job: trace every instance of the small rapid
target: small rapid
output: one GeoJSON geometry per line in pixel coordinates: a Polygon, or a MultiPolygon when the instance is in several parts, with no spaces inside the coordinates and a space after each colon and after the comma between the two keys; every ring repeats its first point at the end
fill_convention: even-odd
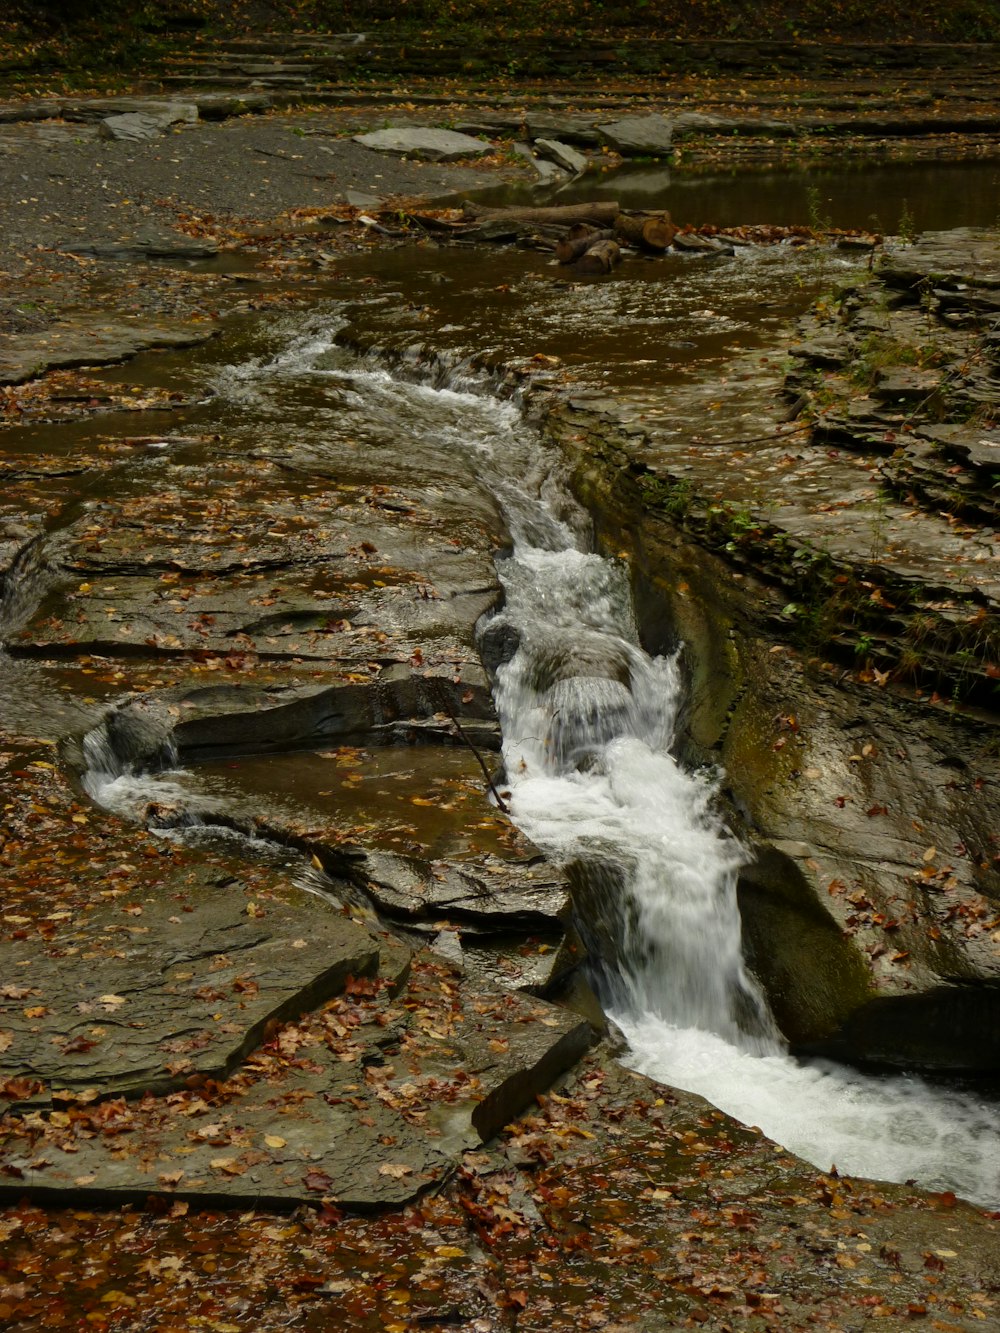
{"type": "MultiPolygon", "coordinates": [[[[397,373],[335,345],[335,333],[312,328],[289,340],[276,356],[218,373],[212,387],[237,410],[252,393],[255,411],[296,433],[300,448],[321,452],[339,432],[375,450],[384,439],[405,437],[412,466],[471,471],[501,505],[513,544],[497,561],[506,596],[503,610],[481,630],[485,639],[505,644],[494,690],[504,738],[505,778],[513,820],[546,854],[572,871],[581,925],[596,960],[594,971],[603,1001],[629,1041],[628,1064],[665,1083],[693,1091],[823,1168],[951,1191],[985,1206],[1000,1207],[999,1115],[977,1094],[941,1089],[913,1076],[876,1077],[822,1062],[802,1063],[789,1055],[759,986],[744,964],[735,880],[747,854],[720,820],[716,773],[686,771],[672,756],[683,674],[673,657],[650,657],[640,646],[626,565],[593,553],[588,517],[569,493],[558,462],[513,402],[501,400],[463,369],[421,383],[413,367],[397,373]],[[330,408],[316,415],[316,387],[321,386],[330,408]],[[309,386],[308,409],[296,401],[309,386]]],[[[133,778],[100,756],[104,792],[134,801],[133,778]]]]}
{"type": "Polygon", "coordinates": [[[676,658],[652,658],[640,648],[626,566],[588,550],[588,521],[562,482],[558,460],[525,424],[514,404],[496,401],[458,374],[450,385],[432,388],[371,369],[352,373],[352,385],[382,415],[398,413],[412,430],[424,426],[451,449],[457,444],[504,507],[514,549],[497,563],[507,598],[500,616],[519,646],[498,672],[496,693],[512,819],[555,860],[593,872],[594,892],[582,914],[612,923],[614,955],[597,968],[603,999],[629,1042],[628,1064],[653,1078],[695,1092],[823,1168],[952,1191],[984,1206],[1000,1206],[999,1115],[977,1094],[938,1088],[915,1076],[874,1077],[828,1062],[802,1063],[789,1055],[742,953],[735,878],[747,854],[722,824],[716,805],[717,774],[685,771],[671,755],[683,678],[676,658]]]}

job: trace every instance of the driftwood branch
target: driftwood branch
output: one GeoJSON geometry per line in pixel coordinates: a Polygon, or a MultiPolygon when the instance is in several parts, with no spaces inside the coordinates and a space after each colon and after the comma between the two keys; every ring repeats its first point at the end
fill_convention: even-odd
{"type": "Polygon", "coordinates": [[[586,223],[601,228],[612,227],[620,210],[617,202],[601,202],[542,207],[516,207],[492,208],[467,202],[462,205],[465,216],[471,220],[486,222],[495,221],[552,224],[571,226],[576,223],[586,223]]]}

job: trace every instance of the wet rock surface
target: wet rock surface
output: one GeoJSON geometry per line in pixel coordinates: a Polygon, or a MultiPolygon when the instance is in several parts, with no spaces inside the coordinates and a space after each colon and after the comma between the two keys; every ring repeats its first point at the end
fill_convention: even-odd
{"type": "Polygon", "coordinates": [[[15,1080],[39,1081],[48,1089],[90,1089],[102,1096],[163,1092],[183,1086],[190,1077],[221,1078],[260,1043],[266,1026],[311,1008],[342,988],[348,976],[364,976],[378,968],[378,944],[363,928],[344,918],[333,905],[276,883],[263,890],[187,869],[165,876],[154,895],[93,910],[82,929],[68,933],[56,957],[37,956],[33,941],[5,941],[0,948],[0,970],[5,977],[18,977],[16,1003],[6,999],[0,1017],[8,1036],[4,1070],[15,1080]]]}
{"type": "MultiPolygon", "coordinates": [[[[5,639],[31,699],[4,717],[1,864],[15,886],[4,908],[2,997],[3,1125],[0,1234],[26,1280],[0,1291],[1,1312],[36,1328],[36,1274],[59,1287],[66,1265],[97,1264],[72,1309],[127,1311],[147,1294],[189,1319],[191,1283],[230,1272],[239,1286],[250,1253],[271,1285],[250,1287],[237,1316],[264,1328],[293,1309],[302,1327],[478,1326],[528,1329],[694,1321],[707,1328],[793,1328],[940,1315],[957,1328],[982,1327],[996,1312],[995,1222],[953,1200],[819,1174],[697,1099],[624,1072],[602,1052],[586,1058],[592,1025],[529,994],[572,981],[581,959],[566,887],[500,820],[468,755],[482,845],[434,855],[435,828],[365,838],[362,799],[388,780],[361,748],[458,752],[452,711],[482,750],[496,742],[473,623],[499,599],[492,554],[509,542],[493,501],[447,460],[409,451],[328,457],[262,444],[233,420],[193,424],[125,444],[108,432],[24,435],[4,452],[5,639]],[[342,808],[298,817],[273,803],[286,769],[269,774],[266,800],[243,802],[245,826],[312,855],[324,869],[306,893],[296,868],[252,865],[230,852],[180,846],[100,811],[66,780],[64,753],[84,772],[78,739],[97,728],[116,754],[158,769],[170,748],[207,771],[249,756],[326,745],[342,808]],[[151,984],[156,945],[192,885],[210,886],[176,994],[151,984]],[[90,1245],[108,1218],[92,1208],[149,1199],[159,1211],[125,1213],[140,1243],[90,1245]],[[164,1088],[142,1029],[119,1021],[134,1004],[180,1049],[164,1088]],[[214,1238],[213,1207],[242,1213],[236,1253],[214,1238]],[[25,988],[32,969],[63,989],[56,1009],[25,988]],[[253,976],[236,970],[226,940],[246,940],[253,976]],[[92,1003],[95,951],[103,961],[96,1016],[73,1007],[92,1003]],[[359,905],[358,889],[383,913],[390,935],[359,905]],[[287,1223],[260,1211],[312,1205],[287,1223]],[[117,1060],[99,1063],[110,1027],[117,1060]]],[[[633,550],[639,582],[660,599],[650,638],[681,632],[692,646],[691,754],[725,763],[732,806],[759,852],[742,885],[750,952],[795,1043],[863,1058],[976,1070],[991,1058],[983,1037],[994,1021],[996,903],[989,874],[996,780],[990,715],[981,730],[922,698],[901,705],[885,657],[862,658],[848,680],[796,651],[771,652],[806,584],[765,522],[726,510],[749,478],[733,473],[719,493],[723,444],[703,446],[699,486],[710,476],[717,513],[702,522],[689,490],[674,490],[668,441],[625,413],[625,431],[584,395],[549,418],[611,547],[633,550]]],[[[948,541],[932,601],[993,598],[990,579],[963,579],[964,536],[930,519],[908,568],[948,541]]],[[[822,577],[884,623],[900,582],[836,583],[863,563],[855,529],[829,539],[838,560],[822,577]]],[[[327,154],[261,120],[257,146],[280,156],[283,186],[261,179],[262,214],[327,154]]],[[[993,435],[957,422],[926,420],[913,439],[972,468],[987,466],[993,435]]],[[[828,523],[800,493],[781,516],[797,550],[828,523]]],[[[988,281],[966,307],[956,292],[969,266],[949,259],[948,329],[990,302],[988,281]]],[[[206,127],[165,135],[191,190],[208,192],[180,145],[206,127]]],[[[220,1284],[203,1313],[218,1324],[234,1316],[220,1284]]],[[[894,406],[901,382],[883,377],[872,413],[894,406]]],[[[827,456],[829,490],[857,475],[827,456]]],[[[434,312],[413,308],[391,316],[425,329],[434,312]]],[[[933,273],[949,242],[899,280],[933,273]]],[[[144,814],[159,832],[181,822],[161,808],[144,814]]],[[[923,607],[961,630],[962,607],[923,607]]],[[[441,787],[417,789],[420,812],[440,803],[441,787]]],[[[354,169],[338,139],[338,188],[354,169]]],[[[238,287],[201,274],[212,298],[238,287]]],[[[573,126],[559,116],[547,131],[573,141],[573,126]]],[[[553,662],[553,688],[566,684],[570,664],[553,662]]],[[[861,504],[868,479],[839,493],[861,504]]],[[[416,189],[422,166],[392,181],[416,189]]],[[[833,365],[852,359],[833,336],[833,365]]],[[[595,118],[577,131],[592,146],[595,118]]]]}
{"type": "MultiPolygon", "coordinates": [[[[324,1005],[298,1029],[284,1028],[207,1102],[199,1092],[132,1104],[81,1097],[78,1112],[36,1111],[8,1141],[5,1159],[15,1194],[28,1185],[46,1198],[84,1188],[107,1202],[144,1199],[148,1192],[166,1190],[174,1197],[256,1207],[314,1202],[318,1197],[360,1210],[400,1206],[448,1177],[460,1153],[490,1138],[593,1044],[593,1032],[587,1021],[541,1002],[495,991],[464,996],[453,982],[451,968],[428,957],[416,963],[399,994],[391,998],[385,985],[352,973],[346,997],[324,1005]],[[25,1147],[43,1125],[61,1158],[41,1164],[36,1155],[18,1156],[17,1141],[25,1147]]],[[[74,1106],[72,1089],[59,1093],[60,1104],[74,1106]]],[[[120,1091],[111,1080],[98,1084],[102,1092],[120,1091]]]]}
{"type": "Polygon", "coordinates": [[[0,357],[0,385],[19,385],[53,369],[99,365],[125,361],[145,350],[192,347],[214,336],[216,331],[210,326],[199,328],[186,323],[148,322],[128,323],[89,318],[49,329],[44,338],[29,334],[20,334],[7,339],[0,357]]]}

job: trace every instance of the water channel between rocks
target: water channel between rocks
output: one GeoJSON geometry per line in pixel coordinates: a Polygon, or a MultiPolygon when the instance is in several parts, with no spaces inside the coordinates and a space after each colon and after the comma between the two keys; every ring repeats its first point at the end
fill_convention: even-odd
{"type": "MultiPolygon", "coordinates": [[[[351,480],[352,457],[384,451],[396,487],[430,466],[446,495],[449,472],[472,477],[499,505],[514,546],[497,561],[506,599],[498,620],[518,649],[499,670],[496,691],[512,817],[537,846],[562,863],[583,863],[592,881],[605,886],[606,922],[616,946],[595,968],[606,1004],[629,1041],[628,1064],[658,1079],[697,1092],[822,1167],[951,1190],[985,1206],[1000,1206],[997,1111],[976,1093],[933,1086],[913,1076],[877,1077],[789,1056],[742,956],[734,881],[746,854],[719,821],[714,800],[717,774],[685,772],[671,755],[682,677],[674,658],[651,658],[640,646],[625,565],[589,550],[589,521],[560,480],[559,464],[513,402],[501,401],[469,373],[413,368],[401,375],[336,344],[348,304],[333,302],[306,322],[276,321],[253,356],[217,361],[200,374],[214,395],[193,417],[199,429],[219,425],[232,451],[326,461],[341,484],[351,480]]],[[[637,267],[630,280],[554,288],[538,257],[399,252],[361,262],[345,282],[347,301],[359,299],[372,272],[387,286],[405,283],[405,298],[383,292],[370,309],[383,334],[402,324],[418,329],[428,310],[436,344],[460,358],[486,344],[498,357],[542,351],[564,359],[592,391],[606,391],[611,378],[655,416],[671,391],[675,431],[702,429],[708,402],[728,395],[733,420],[760,422],[769,387],[762,366],[778,359],[777,331],[846,261],[768,252],[737,258],[738,272],[695,260],[637,267]],[[494,290],[497,313],[487,308],[486,293],[494,290]],[[729,367],[723,390],[716,371],[729,367]]],[[[88,777],[95,800],[133,816],[150,801],[186,804],[202,816],[237,810],[247,798],[308,807],[321,780],[315,759],[247,760],[230,773],[221,765],[137,777],[97,765],[88,777]]],[[[181,444],[133,469],[123,487],[156,487],[159,469],[184,454],[181,444]]],[[[376,764],[374,788],[390,806],[391,757],[376,764]]],[[[26,664],[8,689],[25,700],[26,664]]],[[[461,786],[464,769],[436,771],[461,786]]],[[[454,855],[462,834],[440,834],[454,855]]],[[[411,773],[427,758],[398,762],[411,773]]]]}
{"type": "MultiPolygon", "coordinates": [[[[604,997],[630,1042],[629,1063],[662,1081],[697,1092],[821,1166],[887,1179],[912,1179],[992,1205],[999,1198],[995,1150],[1000,1118],[975,1096],[934,1088],[914,1077],[871,1078],[827,1063],[802,1064],[787,1055],[755,983],[743,967],[734,877],[744,855],[713,813],[713,776],[685,773],[670,755],[681,677],[674,659],[649,658],[638,645],[626,568],[587,550],[587,519],[559,484],[558,467],[514,406],[475,391],[457,375],[451,388],[407,382],[335,348],[323,333],[294,341],[271,362],[233,368],[215,381],[247,406],[247,392],[268,400],[278,383],[284,400],[297,382],[321,383],[343,426],[367,424],[370,442],[404,432],[419,454],[427,446],[444,452],[456,469],[470,465],[500,500],[514,540],[513,553],[499,562],[507,603],[501,615],[521,646],[499,675],[497,695],[513,818],[537,844],[560,861],[582,861],[607,879],[605,909],[620,937],[618,965],[607,959],[602,969],[604,997]]],[[[235,790],[217,775],[206,783],[199,771],[152,778],[94,776],[93,796],[126,814],[150,800],[188,800],[198,808],[207,791],[224,808],[235,790]]]]}

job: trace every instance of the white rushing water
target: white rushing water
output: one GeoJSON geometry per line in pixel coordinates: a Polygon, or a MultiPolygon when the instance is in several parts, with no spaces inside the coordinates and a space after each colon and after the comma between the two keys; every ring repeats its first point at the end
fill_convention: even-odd
{"type": "MultiPolygon", "coordinates": [[[[259,362],[216,381],[221,394],[241,401],[251,383],[255,409],[290,422],[295,381],[326,381],[352,431],[405,435],[416,456],[447,454],[480,477],[502,504],[514,541],[513,553],[499,563],[507,600],[502,616],[520,645],[498,674],[497,694],[512,815],[521,828],[555,860],[575,867],[581,881],[583,923],[606,954],[600,976],[606,1002],[630,1042],[629,1064],[658,1080],[695,1092],[823,1168],[949,1190],[987,1206],[1000,1207],[1000,1115],[976,1095],[937,1088],[915,1077],[876,1078],[828,1063],[803,1064],[789,1056],[742,957],[735,883],[745,852],[719,821],[713,775],[686,772],[670,754],[682,682],[675,659],[650,658],[639,646],[625,566],[587,551],[589,523],[560,481],[558,466],[516,409],[454,378],[449,387],[431,387],[365,366],[313,331],[291,342],[270,364],[259,362]]],[[[323,449],[314,418],[309,450],[323,449]]]]}
{"type": "Polygon", "coordinates": [[[914,1076],[873,1077],[827,1062],[804,1064],[789,1056],[742,958],[735,880],[744,855],[714,813],[712,782],[682,769],[669,753],[681,682],[674,661],[649,659],[636,644],[627,581],[611,562],[570,548],[548,552],[519,544],[502,569],[508,600],[504,615],[522,634],[518,654],[501,670],[496,697],[503,727],[513,817],[534,841],[563,862],[594,856],[620,870],[602,881],[606,893],[626,896],[627,901],[597,903],[597,915],[615,918],[621,930],[620,977],[611,980],[609,1001],[630,1046],[629,1064],[660,1081],[693,1091],[825,1169],[946,1189],[989,1207],[1000,1203],[1000,1115],[976,1096],[935,1087],[914,1076]],[[582,640],[586,668],[628,668],[627,690],[601,676],[571,676],[545,688],[553,672],[580,670],[582,640]],[[569,683],[574,706],[565,708],[569,683]]]}

